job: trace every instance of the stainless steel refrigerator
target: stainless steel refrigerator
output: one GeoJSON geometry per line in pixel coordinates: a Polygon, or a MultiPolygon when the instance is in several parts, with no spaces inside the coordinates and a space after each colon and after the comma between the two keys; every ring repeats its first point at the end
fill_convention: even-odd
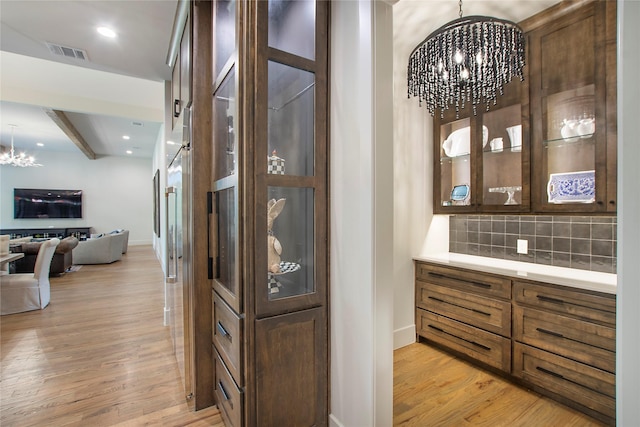
{"type": "Polygon", "coordinates": [[[165,235],[166,270],[165,281],[165,322],[170,328],[175,353],[184,387],[186,400],[193,409],[194,400],[193,357],[195,353],[193,347],[194,342],[193,307],[193,286],[191,242],[191,191],[190,154],[191,128],[191,110],[189,105],[183,111],[174,127],[171,139],[177,148],[173,152],[167,151],[168,156],[174,155],[167,168],[167,186],[165,190],[165,205],[167,217],[165,235]]]}

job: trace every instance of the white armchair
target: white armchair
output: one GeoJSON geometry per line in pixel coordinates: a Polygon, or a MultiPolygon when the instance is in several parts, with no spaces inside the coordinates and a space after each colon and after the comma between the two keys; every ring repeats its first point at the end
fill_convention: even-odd
{"type": "Polygon", "coordinates": [[[73,249],[72,256],[73,264],[79,265],[88,264],[105,264],[112,263],[121,259],[123,251],[123,247],[126,237],[124,233],[109,234],[79,242],[77,246],[73,249]]]}
{"type": "Polygon", "coordinates": [[[50,293],[49,270],[51,262],[56,246],[60,243],[59,239],[55,238],[44,242],[39,249],[34,269],[34,273],[8,274],[0,276],[0,315],[17,313],[45,308],[50,303],[50,293]]]}

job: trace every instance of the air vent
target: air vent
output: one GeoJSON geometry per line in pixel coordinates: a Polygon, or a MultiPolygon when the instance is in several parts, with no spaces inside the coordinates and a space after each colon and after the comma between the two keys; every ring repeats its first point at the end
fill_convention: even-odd
{"type": "Polygon", "coordinates": [[[88,56],[85,50],[64,46],[47,42],[46,44],[50,51],[53,54],[81,60],[86,61],[88,60],[88,56]]]}

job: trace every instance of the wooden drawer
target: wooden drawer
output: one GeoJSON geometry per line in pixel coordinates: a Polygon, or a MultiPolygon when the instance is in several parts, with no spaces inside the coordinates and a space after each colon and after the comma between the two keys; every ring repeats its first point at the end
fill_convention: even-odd
{"type": "Polygon", "coordinates": [[[416,322],[419,335],[437,343],[464,354],[488,365],[507,372],[511,371],[511,340],[500,336],[439,315],[420,309],[416,309],[416,322]]]}
{"type": "Polygon", "coordinates": [[[584,364],[515,342],[514,347],[513,375],[540,387],[569,399],[577,403],[611,418],[615,418],[615,375],[584,364]]]}
{"type": "Polygon", "coordinates": [[[242,352],[243,330],[243,322],[216,292],[213,292],[212,340],[215,347],[220,354],[232,376],[241,387],[244,386],[244,379],[242,373],[242,352]]]}
{"type": "Polygon", "coordinates": [[[416,281],[416,306],[433,312],[507,337],[511,337],[511,306],[510,302],[498,300],[459,290],[427,283],[420,281],[416,281]]]}
{"type": "Polygon", "coordinates": [[[609,372],[615,372],[615,329],[605,326],[549,312],[514,306],[514,317],[513,336],[515,340],[594,366],[609,372]]]}
{"type": "Polygon", "coordinates": [[[215,362],[214,392],[216,402],[223,416],[226,425],[238,427],[242,426],[242,415],[244,411],[243,392],[237,386],[230,374],[221,358],[219,353],[214,348],[215,362]]]}
{"type": "Polygon", "coordinates": [[[532,305],[537,308],[549,310],[562,314],[606,325],[615,328],[616,310],[616,302],[615,295],[601,293],[590,291],[522,281],[514,281],[513,291],[515,301],[522,304],[532,305]]]}
{"type": "Polygon", "coordinates": [[[511,280],[508,278],[466,269],[445,267],[440,265],[416,261],[416,279],[450,288],[454,288],[469,292],[505,299],[511,299],[511,280]]]}

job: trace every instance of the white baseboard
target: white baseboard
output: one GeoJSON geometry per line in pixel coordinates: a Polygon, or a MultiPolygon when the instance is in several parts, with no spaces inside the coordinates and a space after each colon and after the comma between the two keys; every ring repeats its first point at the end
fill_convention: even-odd
{"type": "Polygon", "coordinates": [[[394,341],[394,350],[408,345],[416,342],[416,332],[415,323],[402,328],[395,330],[393,335],[394,341]]]}
{"type": "Polygon", "coordinates": [[[346,427],[333,415],[335,414],[330,414],[329,417],[329,426],[332,427],[346,427]]]}

